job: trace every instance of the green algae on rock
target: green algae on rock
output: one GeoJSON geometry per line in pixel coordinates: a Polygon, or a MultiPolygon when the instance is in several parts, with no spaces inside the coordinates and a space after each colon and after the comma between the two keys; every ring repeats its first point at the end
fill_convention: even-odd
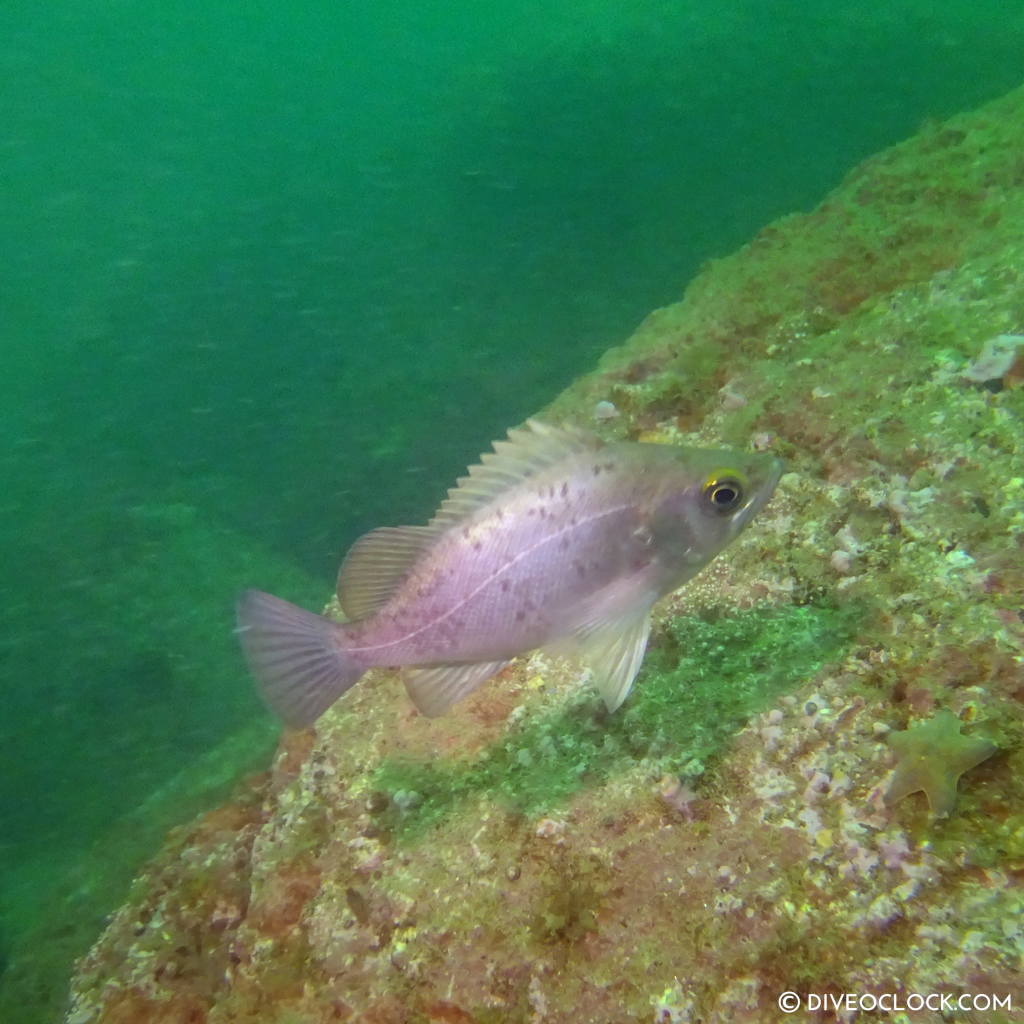
{"type": "Polygon", "coordinates": [[[781,478],[771,510],[735,543],[729,567],[715,564],[656,614],[642,700],[609,730],[591,728],[603,713],[572,665],[539,654],[506,667],[501,685],[476,692],[445,718],[427,721],[407,708],[397,679],[385,673],[306,732],[286,734],[270,774],[222,810],[175,834],[76,971],[69,1022],[395,1022],[777,1022],[780,992],[983,993],[1014,1002],[1004,1019],[1018,1021],[1024,959],[1024,774],[1021,592],[1024,587],[1024,388],[981,388],[962,375],[990,338],[1024,331],[1024,192],[1019,188],[1024,137],[1024,89],[978,111],[952,119],[864,163],[814,212],[780,220],[738,253],[708,267],[678,305],[652,315],[633,339],[555,401],[547,418],[590,423],[596,402],[611,401],[621,414],[599,421],[601,436],[754,445],[785,457],[794,471],[781,478]],[[920,800],[886,804],[890,732],[941,707],[965,721],[986,721],[1004,755],[986,761],[965,778],[956,816],[933,823],[920,800]],[[692,685],[702,707],[658,723],[657,713],[692,685]],[[732,703],[714,684],[740,681],[746,664],[758,686],[732,703]]]}

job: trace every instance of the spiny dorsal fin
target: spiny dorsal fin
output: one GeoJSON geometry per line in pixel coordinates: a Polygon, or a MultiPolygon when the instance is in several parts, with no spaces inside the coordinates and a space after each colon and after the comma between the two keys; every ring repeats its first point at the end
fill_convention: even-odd
{"type": "Polygon", "coordinates": [[[349,550],[339,570],[337,588],[339,603],[349,620],[362,619],[377,611],[389,598],[415,561],[436,538],[439,532],[431,527],[405,526],[393,528],[386,527],[374,530],[360,537],[349,550]]]}
{"type": "Polygon", "coordinates": [[[527,478],[571,455],[599,450],[605,443],[590,432],[574,427],[555,427],[532,419],[527,421],[527,429],[515,428],[509,430],[507,440],[495,441],[492,453],[484,453],[479,464],[469,467],[468,475],[459,479],[431,521],[431,527],[444,529],[466,518],[527,478]]]}

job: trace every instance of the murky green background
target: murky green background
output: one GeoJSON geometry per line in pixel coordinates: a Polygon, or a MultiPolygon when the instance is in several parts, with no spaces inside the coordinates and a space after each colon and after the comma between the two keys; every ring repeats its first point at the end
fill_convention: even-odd
{"type": "Polygon", "coordinates": [[[192,812],[270,750],[274,727],[256,702],[230,635],[233,593],[251,583],[314,607],[325,599],[344,548],[368,527],[424,520],[468,461],[623,338],[651,308],[675,300],[701,262],[736,248],[771,217],[812,206],[857,160],[938,118],[1016,86],[1024,71],[1024,8],[991,0],[960,2],[546,2],[363,0],[293,4],[57,1],[43,6],[15,1],[0,6],[0,593],[4,624],[0,639],[0,986],[36,956],[48,981],[96,931],[128,874],[168,824],[192,812]],[[100,879],[88,865],[98,845],[119,868],[100,879]],[[55,943],[53,914],[78,922],[55,943]]]}

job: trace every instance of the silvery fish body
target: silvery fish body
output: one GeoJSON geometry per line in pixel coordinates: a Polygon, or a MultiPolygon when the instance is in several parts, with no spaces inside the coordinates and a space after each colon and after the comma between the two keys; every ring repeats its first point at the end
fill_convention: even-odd
{"type": "Polygon", "coordinates": [[[736,536],[770,497],[783,468],[774,456],[625,442],[607,444],[586,431],[529,422],[526,429],[515,429],[460,480],[429,525],[374,530],[354,543],[339,572],[338,599],[350,622],[338,624],[258,591],[243,593],[238,606],[238,631],[246,657],[268,703],[289,725],[309,725],[372,666],[402,666],[410,698],[424,715],[440,715],[520,654],[542,647],[576,647],[587,663],[610,711],[627,696],[645,651],[653,602],[690,579],[736,536]]]}

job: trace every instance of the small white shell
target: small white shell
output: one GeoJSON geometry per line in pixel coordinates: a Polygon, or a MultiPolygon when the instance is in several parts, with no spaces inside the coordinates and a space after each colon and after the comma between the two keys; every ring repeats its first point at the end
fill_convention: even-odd
{"type": "Polygon", "coordinates": [[[1002,379],[1010,370],[1018,358],[1024,358],[1024,335],[1002,334],[989,339],[984,345],[978,358],[969,364],[962,374],[964,378],[975,383],[984,384],[990,381],[1002,379]]]}

